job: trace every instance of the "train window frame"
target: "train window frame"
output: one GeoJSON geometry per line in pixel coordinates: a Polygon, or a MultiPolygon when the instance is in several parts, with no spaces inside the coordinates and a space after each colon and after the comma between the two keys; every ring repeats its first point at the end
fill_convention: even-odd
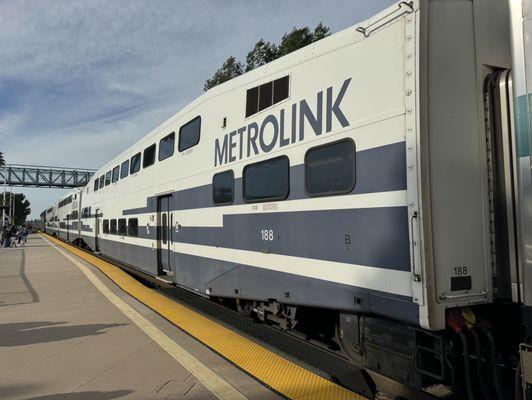
{"type": "Polygon", "coordinates": [[[159,143],[158,156],[158,161],[162,161],[173,156],[175,152],[175,132],[173,132],[160,139],[159,143]],[[169,138],[172,138],[172,145],[171,152],[162,155],[161,149],[163,149],[163,143],[165,140],[169,140],[169,138]]]}
{"type": "Polygon", "coordinates": [[[312,147],[308,149],[305,153],[304,160],[304,188],[305,192],[308,197],[324,197],[340,195],[351,193],[354,189],[356,185],[356,144],[353,139],[349,138],[343,138],[338,140],[337,140],[312,147]],[[309,153],[313,151],[319,150],[342,142],[348,142],[352,145],[353,153],[353,178],[350,187],[343,190],[337,190],[329,192],[316,192],[316,193],[308,191],[308,180],[309,176],[308,165],[307,161],[309,153]]]}
{"type": "Polygon", "coordinates": [[[100,189],[104,188],[105,184],[104,186],[105,179],[105,175],[104,173],[101,177],[100,175],[99,181],[100,181],[99,185],[99,189],[100,189]]]}
{"type": "Polygon", "coordinates": [[[287,155],[282,155],[275,157],[271,158],[261,161],[246,165],[243,170],[242,175],[242,197],[245,203],[259,203],[276,201],[280,201],[284,200],[288,198],[290,194],[290,161],[287,155]],[[264,164],[282,159],[286,160],[287,164],[287,189],[286,193],[282,196],[276,196],[268,197],[257,199],[248,199],[246,195],[246,190],[247,184],[246,173],[249,168],[263,164],[264,164]]]}
{"type": "Polygon", "coordinates": [[[129,218],[128,221],[127,226],[128,236],[133,237],[138,237],[138,218],[129,218]]]}
{"type": "Polygon", "coordinates": [[[99,190],[99,178],[97,178],[94,180],[94,184],[93,191],[95,192],[99,190]]]}
{"type": "Polygon", "coordinates": [[[120,166],[118,165],[112,169],[112,183],[116,183],[119,179],[120,173],[120,166]]]}
{"type": "Polygon", "coordinates": [[[123,161],[120,166],[120,179],[122,179],[126,178],[129,174],[129,165],[130,160],[128,159],[124,161],[123,161]]]}
{"type": "Polygon", "coordinates": [[[111,183],[111,175],[112,171],[111,170],[107,172],[106,171],[105,178],[105,186],[109,186],[111,183]]]}
{"type": "Polygon", "coordinates": [[[212,197],[213,203],[215,206],[219,206],[230,205],[234,203],[235,191],[235,186],[234,171],[232,169],[224,171],[214,174],[212,180],[212,197]],[[231,174],[232,182],[231,200],[228,202],[216,202],[215,193],[215,178],[219,176],[224,174],[228,174],[229,173],[231,174]]]}
{"type": "Polygon", "coordinates": [[[143,152],[142,167],[144,169],[148,168],[153,165],[155,164],[156,147],[156,143],[153,143],[153,144],[145,148],[143,152]],[[146,157],[149,156],[149,158],[146,157]]]}
{"type": "Polygon", "coordinates": [[[130,158],[130,175],[132,175],[139,172],[141,168],[142,164],[142,157],[141,152],[139,152],[135,154],[130,158]],[[136,169],[132,168],[134,167],[134,163],[133,162],[135,158],[135,162],[138,158],[138,166],[136,169]]]}
{"type": "Polygon", "coordinates": [[[125,218],[119,218],[117,221],[117,231],[119,236],[126,236],[127,234],[127,222],[125,218]]]}
{"type": "Polygon", "coordinates": [[[104,219],[102,222],[102,232],[105,234],[109,234],[109,221],[108,219],[104,219]]]}
{"type": "Polygon", "coordinates": [[[109,233],[115,235],[117,234],[117,220],[115,219],[110,219],[109,228],[109,233]]]}
{"type": "Polygon", "coordinates": [[[178,147],[178,152],[182,152],[197,145],[200,141],[201,135],[201,125],[202,120],[200,115],[197,116],[181,126],[179,130],[178,147]],[[188,126],[194,123],[195,121],[199,121],[199,125],[197,133],[197,137],[195,142],[191,144],[186,147],[182,146],[182,144],[183,130],[188,126]]]}

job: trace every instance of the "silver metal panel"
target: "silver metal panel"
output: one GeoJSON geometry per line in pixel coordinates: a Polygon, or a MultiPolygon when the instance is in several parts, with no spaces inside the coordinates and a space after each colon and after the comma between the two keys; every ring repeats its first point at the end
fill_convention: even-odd
{"type": "Polygon", "coordinates": [[[473,2],[463,0],[450,2],[438,1],[429,2],[428,107],[429,162],[432,211],[432,226],[436,301],[450,303],[487,301],[491,271],[489,269],[489,230],[487,212],[486,163],[484,131],[479,118],[471,117],[480,115],[483,111],[479,104],[479,97],[482,93],[477,68],[475,33],[475,19],[473,2]],[[451,278],[465,269],[471,278],[472,287],[469,291],[451,292],[451,278]]]}
{"type": "Polygon", "coordinates": [[[522,373],[523,384],[532,384],[532,346],[525,344],[520,344],[520,353],[522,373]]]}
{"type": "Polygon", "coordinates": [[[511,11],[513,73],[515,85],[515,96],[514,107],[517,179],[518,207],[517,211],[519,264],[522,270],[522,281],[513,290],[517,291],[522,288],[523,302],[527,305],[532,305],[532,182],[530,149],[532,148],[532,106],[531,102],[532,84],[532,0],[509,0],[511,11]]]}

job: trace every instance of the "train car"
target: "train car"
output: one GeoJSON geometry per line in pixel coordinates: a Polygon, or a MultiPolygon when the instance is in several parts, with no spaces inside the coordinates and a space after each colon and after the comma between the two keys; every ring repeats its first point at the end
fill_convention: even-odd
{"type": "Polygon", "coordinates": [[[516,272],[526,256],[516,249],[516,221],[509,219],[516,205],[507,171],[511,166],[511,76],[511,47],[508,4],[498,0],[450,1],[418,0],[400,1],[369,19],[209,90],[100,169],[81,192],[69,194],[59,201],[60,237],[203,296],[233,300],[238,310],[289,329],[303,325],[312,326],[319,336],[334,339],[354,362],[414,387],[473,396],[475,380],[471,373],[468,345],[479,351],[476,359],[488,359],[477,375],[492,374],[485,384],[500,398],[515,366],[515,349],[522,338],[523,320],[530,319],[530,304],[517,292],[530,284],[516,272]],[[76,236],[67,228],[77,199],[79,216],[76,236]]]}
{"type": "Polygon", "coordinates": [[[79,228],[80,230],[79,219],[79,210],[81,203],[81,189],[73,189],[73,190],[62,196],[57,203],[57,219],[58,223],[57,236],[65,241],[74,242],[77,244],[77,240],[80,235],[79,228]]]}
{"type": "Polygon", "coordinates": [[[44,219],[44,230],[49,234],[54,236],[58,236],[58,230],[59,226],[56,213],[57,209],[57,204],[52,204],[43,212],[45,216],[44,219]]]}

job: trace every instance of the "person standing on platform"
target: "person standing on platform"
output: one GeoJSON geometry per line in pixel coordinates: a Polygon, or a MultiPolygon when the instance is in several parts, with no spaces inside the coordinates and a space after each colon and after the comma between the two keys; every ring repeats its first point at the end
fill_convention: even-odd
{"type": "Polygon", "coordinates": [[[3,247],[7,230],[7,226],[5,224],[2,229],[2,231],[0,235],[0,248],[3,247]]]}
{"type": "Polygon", "coordinates": [[[27,239],[28,234],[28,230],[26,227],[22,226],[20,232],[20,239],[21,247],[25,247],[25,246],[27,239]]]}

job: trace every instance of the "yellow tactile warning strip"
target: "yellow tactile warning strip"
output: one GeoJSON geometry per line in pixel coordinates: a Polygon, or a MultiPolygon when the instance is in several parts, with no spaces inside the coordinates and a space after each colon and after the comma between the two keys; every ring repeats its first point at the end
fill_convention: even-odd
{"type": "Polygon", "coordinates": [[[270,350],[207,318],[187,307],[143,285],[125,272],[114,265],[53,237],[47,235],[48,239],[88,262],[100,270],[122,289],[201,342],[255,378],[287,398],[302,400],[362,400],[366,398],[340,386],[286,359],[270,350]]]}

